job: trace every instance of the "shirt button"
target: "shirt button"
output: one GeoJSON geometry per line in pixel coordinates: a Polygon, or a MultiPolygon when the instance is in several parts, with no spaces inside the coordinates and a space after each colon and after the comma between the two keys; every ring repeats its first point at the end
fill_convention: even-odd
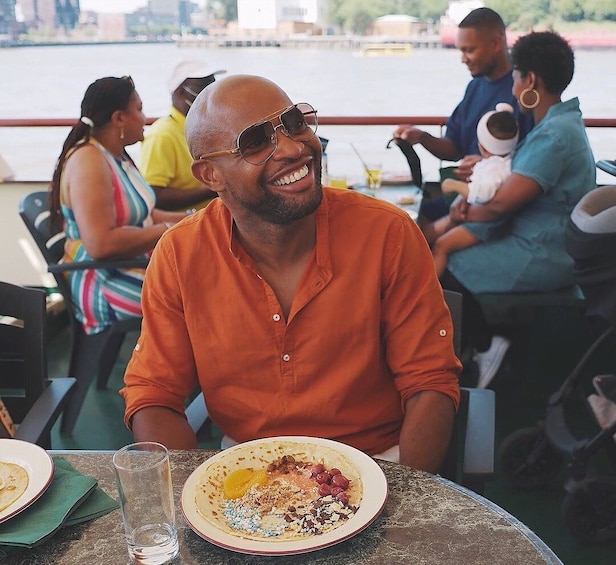
{"type": "Polygon", "coordinates": [[[447,335],[447,331],[445,329],[441,329],[439,332],[439,334],[441,337],[445,337],[447,335]]]}
{"type": "Polygon", "coordinates": [[[280,322],[281,316],[278,314],[274,314],[272,317],[274,321],[278,322],[279,320],[280,322]]]}
{"type": "Polygon", "coordinates": [[[140,349],[140,345],[138,344],[136,344],[134,349],[136,350],[134,351],[139,351],[140,349]]]}
{"type": "Polygon", "coordinates": [[[284,354],[282,357],[283,361],[287,362],[290,361],[291,357],[289,354],[284,354]]]}

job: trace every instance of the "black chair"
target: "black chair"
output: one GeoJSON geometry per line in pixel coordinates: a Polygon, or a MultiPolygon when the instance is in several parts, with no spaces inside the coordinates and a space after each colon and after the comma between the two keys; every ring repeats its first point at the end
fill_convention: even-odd
{"type": "Polygon", "coordinates": [[[61,433],[68,435],[72,433],[90,384],[96,375],[98,389],[105,388],[127,332],[140,331],[141,319],[137,318],[118,321],[102,332],[90,335],[86,334],[75,314],[70,287],[65,277],[65,273],[72,270],[131,267],[145,267],[148,261],[141,259],[135,259],[112,261],[93,261],[68,263],[64,264],[60,262],[64,252],[65,233],[51,223],[50,217],[47,191],[32,192],[23,197],[19,205],[19,214],[33,237],[48,266],[48,271],[53,274],[70,316],[71,338],[71,351],[69,367],[69,374],[77,378],[77,388],[63,414],[61,424],[61,433]]]}
{"type": "MultiPolygon", "coordinates": [[[[486,481],[494,477],[495,445],[495,394],[493,390],[468,388],[462,387],[460,406],[455,419],[454,429],[443,467],[440,474],[445,478],[479,493],[484,491],[486,481]]],[[[451,313],[454,330],[453,340],[456,354],[460,354],[461,342],[462,294],[444,289],[444,296],[451,313]]],[[[208,414],[203,394],[199,393],[186,409],[186,415],[189,423],[196,434],[208,423],[208,414]]]]}
{"type": "Polygon", "coordinates": [[[17,427],[15,438],[37,444],[47,449],[51,449],[51,440],[50,431],[68,401],[76,383],[76,379],[68,377],[64,378],[48,379],[47,371],[46,326],[46,293],[42,290],[23,287],[0,281],[0,395],[17,427]]]}
{"type": "MultiPolygon", "coordinates": [[[[456,415],[453,433],[444,464],[440,474],[445,478],[481,494],[484,490],[486,482],[494,476],[495,464],[495,394],[493,390],[461,387],[461,396],[459,409],[456,415]]],[[[461,356],[461,337],[463,296],[459,293],[444,289],[444,297],[451,313],[454,331],[453,339],[456,355],[461,356]]]]}

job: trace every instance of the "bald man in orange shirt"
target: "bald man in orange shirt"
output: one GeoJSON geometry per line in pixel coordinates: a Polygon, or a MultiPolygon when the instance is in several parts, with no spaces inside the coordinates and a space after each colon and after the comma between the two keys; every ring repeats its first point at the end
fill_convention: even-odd
{"type": "Polygon", "coordinates": [[[446,450],[459,397],[458,373],[461,367],[453,352],[452,325],[427,244],[418,228],[403,210],[364,195],[321,187],[321,146],[316,133],[316,111],[306,103],[294,104],[277,85],[259,76],[235,75],[205,87],[188,114],[186,128],[195,176],[220,196],[212,204],[168,231],[157,246],[148,269],[142,295],[143,329],[125,375],[126,422],[137,440],[154,440],[176,449],[196,447],[196,439],[184,416],[184,401],[197,384],[202,388],[212,421],[235,442],[280,435],[303,435],[335,439],[375,456],[385,453],[405,464],[432,472],[438,471],[446,450]]]}

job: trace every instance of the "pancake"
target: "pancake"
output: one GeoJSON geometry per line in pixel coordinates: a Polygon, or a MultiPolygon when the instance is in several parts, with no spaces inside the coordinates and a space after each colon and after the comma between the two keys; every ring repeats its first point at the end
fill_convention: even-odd
{"type": "MultiPolygon", "coordinates": [[[[197,510],[203,518],[225,532],[241,538],[270,542],[296,540],[328,532],[348,522],[354,515],[361,503],[363,488],[359,473],[352,463],[333,448],[315,444],[273,439],[251,445],[237,445],[204,469],[196,487],[195,500],[197,510]],[[337,469],[348,482],[342,495],[319,492],[320,485],[313,469],[321,464],[326,472],[337,469]],[[246,491],[234,490],[236,477],[248,487],[246,491]]],[[[345,484],[345,480],[335,481],[332,476],[331,485],[345,484]]]]}
{"type": "Polygon", "coordinates": [[[17,464],[0,461],[0,511],[3,511],[11,505],[22,496],[28,487],[29,479],[28,475],[25,469],[17,464]]]}

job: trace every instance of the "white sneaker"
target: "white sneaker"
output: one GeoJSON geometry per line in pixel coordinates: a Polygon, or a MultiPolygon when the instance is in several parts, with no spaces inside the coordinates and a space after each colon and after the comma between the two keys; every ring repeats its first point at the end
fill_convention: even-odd
{"type": "Polygon", "coordinates": [[[486,352],[476,353],[472,358],[477,364],[479,371],[479,376],[477,384],[477,388],[486,388],[492,380],[498,371],[507,351],[511,344],[510,340],[502,336],[493,336],[491,342],[490,348],[486,352]]]}

